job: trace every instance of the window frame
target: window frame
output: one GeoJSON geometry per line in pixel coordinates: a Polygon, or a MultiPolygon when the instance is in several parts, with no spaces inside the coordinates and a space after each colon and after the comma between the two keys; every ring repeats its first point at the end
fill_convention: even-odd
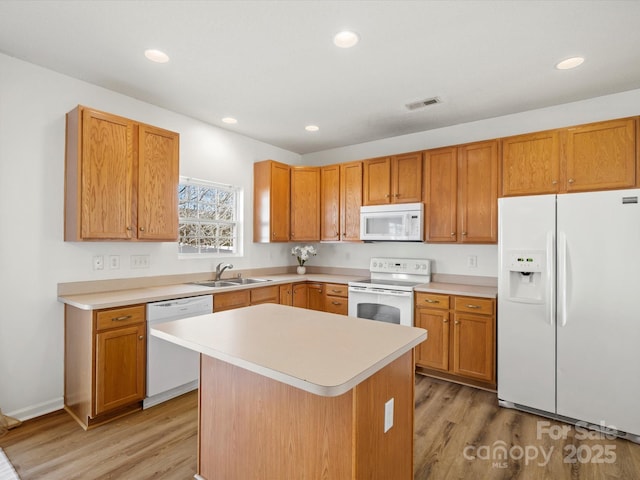
{"type": "MultiPolygon", "coordinates": [[[[178,251],[178,258],[183,259],[206,258],[226,258],[243,256],[243,202],[244,192],[243,187],[184,176],[180,176],[178,186],[178,239],[177,243],[178,251]],[[208,188],[216,191],[215,196],[221,191],[232,193],[235,206],[233,214],[234,220],[224,220],[216,218],[200,218],[200,213],[209,202],[203,202],[201,196],[197,195],[195,200],[184,202],[181,196],[181,191],[184,185],[199,188],[208,188]],[[231,240],[235,239],[233,251],[228,252],[222,251],[217,246],[215,250],[201,250],[200,238],[199,232],[202,225],[215,225],[218,232],[217,226],[228,225],[232,227],[231,240]],[[194,237],[197,241],[196,251],[182,251],[183,246],[182,226],[187,223],[195,224],[198,231],[194,237]],[[182,215],[185,208],[180,207],[186,203],[195,203],[198,214],[190,217],[182,215]]],[[[215,239],[214,243],[219,246],[219,237],[216,235],[209,237],[215,239]]],[[[209,210],[217,211],[218,204],[209,210]]]]}

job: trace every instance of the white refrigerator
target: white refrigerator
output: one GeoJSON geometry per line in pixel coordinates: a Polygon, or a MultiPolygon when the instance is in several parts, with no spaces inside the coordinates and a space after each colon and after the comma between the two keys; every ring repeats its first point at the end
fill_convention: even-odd
{"type": "Polygon", "coordinates": [[[594,426],[605,426],[638,443],[640,438],[640,189],[504,198],[499,199],[498,349],[498,396],[501,405],[539,413],[566,421],[582,421],[594,426]]]}

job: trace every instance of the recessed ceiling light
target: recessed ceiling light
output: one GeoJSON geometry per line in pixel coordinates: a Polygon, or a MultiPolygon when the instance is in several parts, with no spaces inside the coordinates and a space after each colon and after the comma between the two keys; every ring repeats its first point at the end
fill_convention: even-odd
{"type": "Polygon", "coordinates": [[[315,125],[307,125],[305,128],[305,130],[311,132],[315,132],[319,130],[319,127],[315,125]]]}
{"type": "Polygon", "coordinates": [[[334,41],[333,39],[335,45],[341,48],[350,48],[356,45],[359,41],[359,37],[357,33],[350,31],[342,31],[334,36],[334,41]]]}
{"type": "Polygon", "coordinates": [[[565,70],[575,68],[579,66],[584,62],[585,58],[578,56],[572,57],[564,60],[556,64],[556,68],[561,70],[565,70]]]}
{"type": "Polygon", "coordinates": [[[158,63],[167,63],[169,60],[169,56],[165,53],[159,50],[155,49],[147,49],[144,53],[145,57],[151,61],[158,63]]]}
{"type": "Polygon", "coordinates": [[[222,117],[222,122],[229,124],[237,124],[237,119],[230,117],[224,117],[223,119],[222,117]]]}

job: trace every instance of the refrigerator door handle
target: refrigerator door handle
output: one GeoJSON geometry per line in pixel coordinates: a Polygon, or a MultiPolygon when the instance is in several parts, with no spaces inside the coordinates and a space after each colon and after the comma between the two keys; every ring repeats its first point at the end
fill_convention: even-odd
{"type": "Polygon", "coordinates": [[[548,319],[549,326],[554,326],[556,312],[555,310],[556,304],[554,296],[555,288],[555,268],[554,264],[555,260],[555,240],[553,231],[548,231],[546,240],[547,240],[546,252],[547,260],[546,270],[547,274],[547,285],[548,319]]]}
{"type": "Polygon", "coordinates": [[[561,327],[565,326],[567,322],[567,293],[566,289],[567,285],[567,244],[566,235],[562,232],[558,232],[558,286],[557,293],[558,297],[559,321],[561,327]]]}

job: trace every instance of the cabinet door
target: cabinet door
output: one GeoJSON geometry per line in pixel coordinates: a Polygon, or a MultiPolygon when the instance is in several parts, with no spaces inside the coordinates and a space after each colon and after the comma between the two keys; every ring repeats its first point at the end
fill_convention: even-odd
{"type": "Polygon", "coordinates": [[[320,194],[321,210],[320,220],[321,226],[321,233],[320,240],[327,241],[340,241],[340,173],[341,169],[340,165],[332,165],[321,167],[320,172],[321,177],[320,181],[321,195],[320,194]]]}
{"type": "Polygon", "coordinates": [[[288,284],[284,285],[279,285],[279,303],[283,305],[287,305],[291,306],[293,303],[293,289],[292,284],[288,284]]]}
{"type": "Polygon", "coordinates": [[[332,313],[344,315],[348,315],[348,299],[344,297],[335,296],[327,295],[325,298],[325,304],[323,310],[327,312],[332,313]]]}
{"type": "Polygon", "coordinates": [[[389,156],[383,158],[373,159],[364,161],[363,166],[363,205],[378,205],[391,203],[391,160],[389,156]]]}
{"type": "Polygon", "coordinates": [[[138,156],[137,235],[139,239],[175,241],[178,235],[177,189],[179,174],[179,138],[176,133],[145,125],[140,125],[138,145],[139,152],[138,156]]]}
{"type": "Polygon", "coordinates": [[[457,148],[453,147],[424,151],[425,159],[425,237],[427,242],[457,242],[457,148]]]}
{"type": "Polygon", "coordinates": [[[502,154],[502,183],[502,196],[527,195],[557,193],[559,188],[560,152],[559,133],[555,130],[506,138],[501,140],[502,154]]]}
{"type": "Polygon", "coordinates": [[[444,310],[421,308],[417,308],[415,323],[417,327],[423,328],[428,331],[428,339],[416,347],[416,363],[421,366],[438,369],[446,371],[449,367],[449,310],[444,310]]]}
{"type": "Polygon", "coordinates": [[[495,383],[495,317],[482,315],[454,312],[453,349],[453,373],[479,380],[495,383]]]}
{"type": "Polygon", "coordinates": [[[109,330],[96,334],[95,384],[96,394],[95,415],[144,399],[145,393],[145,375],[146,353],[145,339],[146,333],[146,324],[142,323],[128,327],[109,330]]]}
{"type": "Polygon", "coordinates": [[[249,290],[240,290],[238,291],[233,291],[216,294],[214,296],[214,312],[218,312],[236,308],[244,307],[250,305],[250,294],[249,290]]]}
{"type": "Polygon", "coordinates": [[[341,240],[346,241],[360,241],[360,208],[362,204],[363,188],[363,166],[362,162],[350,162],[340,165],[340,224],[341,240]]]}
{"type": "Polygon", "coordinates": [[[317,167],[291,167],[291,228],[290,233],[292,241],[318,241],[320,238],[320,169],[317,167]]]}
{"type": "MultiPolygon", "coordinates": [[[[133,145],[134,123],[127,119],[88,109],[82,109],[82,129],[80,171],[80,185],[81,221],[81,238],[86,239],[128,239],[136,236],[132,206],[133,192],[134,156],[133,145]]],[[[68,149],[76,146],[67,145],[68,149]]]]}
{"type": "Polygon", "coordinates": [[[324,290],[322,284],[307,284],[308,296],[308,306],[307,308],[315,310],[323,311],[325,306],[324,297],[324,290]]]}
{"type": "Polygon", "coordinates": [[[497,210],[498,146],[497,141],[488,141],[463,146],[459,148],[458,169],[459,203],[458,209],[459,243],[497,243],[497,210]]]}
{"type": "Polygon", "coordinates": [[[293,306],[301,308],[308,308],[308,290],[306,284],[297,284],[293,286],[293,306]]]}
{"type": "Polygon", "coordinates": [[[392,157],[392,203],[413,203],[422,201],[422,170],[423,156],[421,151],[409,154],[396,156],[392,157]]]}
{"type": "Polygon", "coordinates": [[[635,119],[631,118],[591,124],[568,129],[566,133],[566,191],[571,192],[634,187],[636,179],[636,168],[635,119]]]}
{"type": "Polygon", "coordinates": [[[266,160],[254,163],[254,176],[253,241],[262,243],[275,242],[289,242],[290,214],[290,166],[271,160],[266,160]]]}
{"type": "Polygon", "coordinates": [[[250,304],[255,305],[265,303],[279,303],[279,299],[280,293],[278,286],[270,286],[264,287],[254,288],[250,290],[250,304]]]}

